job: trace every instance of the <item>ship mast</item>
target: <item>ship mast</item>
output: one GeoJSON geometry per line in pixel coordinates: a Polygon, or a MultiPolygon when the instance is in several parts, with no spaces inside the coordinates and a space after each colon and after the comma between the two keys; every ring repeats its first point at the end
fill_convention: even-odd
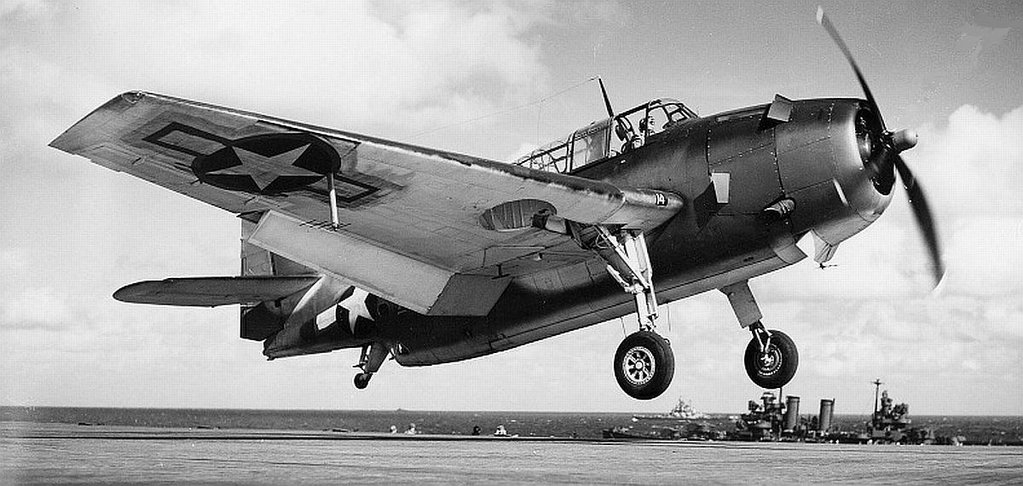
{"type": "Polygon", "coordinates": [[[874,409],[873,413],[871,417],[871,423],[872,427],[875,426],[878,408],[879,392],[879,387],[883,384],[878,377],[874,382],[872,382],[875,386],[875,398],[874,409]]]}

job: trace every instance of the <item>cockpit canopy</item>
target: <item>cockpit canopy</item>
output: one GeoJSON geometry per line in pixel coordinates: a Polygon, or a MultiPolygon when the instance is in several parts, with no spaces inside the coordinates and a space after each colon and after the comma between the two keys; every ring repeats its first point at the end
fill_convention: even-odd
{"type": "Polygon", "coordinates": [[[610,118],[597,121],[572,133],[567,139],[555,141],[537,149],[516,161],[516,165],[552,172],[568,173],[594,162],[618,155],[641,146],[652,136],[688,119],[696,118],[697,114],[679,101],[667,98],[660,98],[638,106],[610,118]]]}

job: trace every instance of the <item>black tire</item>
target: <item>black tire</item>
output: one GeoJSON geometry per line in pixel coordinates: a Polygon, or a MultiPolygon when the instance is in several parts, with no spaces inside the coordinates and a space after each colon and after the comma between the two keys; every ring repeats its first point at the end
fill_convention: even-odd
{"type": "Polygon", "coordinates": [[[656,398],[666,390],[672,381],[675,366],[673,353],[667,340],[661,336],[651,331],[640,331],[627,336],[619,346],[615,356],[614,369],[616,380],[625,393],[636,399],[645,400],[656,398]]]}
{"type": "Polygon", "coordinates": [[[798,352],[793,340],[781,331],[770,330],[771,337],[767,352],[762,354],[759,343],[756,338],[752,338],[745,351],[744,362],[747,373],[752,381],[759,386],[766,389],[775,389],[780,388],[789,383],[796,373],[798,366],[798,352]]]}
{"type": "Polygon", "coordinates": [[[365,389],[368,385],[369,382],[372,375],[368,373],[360,373],[354,376],[354,384],[357,389],[365,389]]]}

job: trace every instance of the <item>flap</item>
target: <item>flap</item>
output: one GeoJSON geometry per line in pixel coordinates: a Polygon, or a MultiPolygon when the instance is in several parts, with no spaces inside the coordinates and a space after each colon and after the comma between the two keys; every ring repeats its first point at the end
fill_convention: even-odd
{"type": "Polygon", "coordinates": [[[510,282],[510,278],[485,275],[467,275],[445,270],[336,231],[324,228],[304,226],[297,220],[275,212],[267,212],[247,241],[291,260],[302,261],[312,269],[335,277],[424,315],[447,315],[478,316],[487,315],[510,282]]]}

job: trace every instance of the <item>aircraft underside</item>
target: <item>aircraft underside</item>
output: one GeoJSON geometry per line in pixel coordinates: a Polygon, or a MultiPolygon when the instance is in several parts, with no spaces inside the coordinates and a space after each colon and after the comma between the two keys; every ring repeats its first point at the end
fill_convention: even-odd
{"type": "MultiPolygon", "coordinates": [[[[779,236],[765,232],[757,238],[735,246],[715,258],[689,262],[691,266],[664,265],[676,273],[659,277],[656,292],[644,293],[643,289],[623,286],[606,268],[606,260],[597,258],[549,271],[550,275],[536,277],[529,282],[513,280],[491,313],[482,317],[431,317],[412,312],[337,281],[327,282],[316,290],[331,295],[341,292],[338,305],[328,311],[336,314],[327,322],[321,317],[297,326],[286,327],[266,340],[264,354],[273,359],[349,348],[363,348],[355,384],[364,387],[386,358],[392,356],[402,366],[424,366],[484,356],[624,316],[635,316],[636,332],[625,340],[615,359],[616,376],[623,389],[636,398],[656,398],[671,382],[674,358],[669,343],[655,332],[656,299],[667,303],[713,289],[722,289],[733,303],[742,328],[748,328],[755,334],[751,344],[764,342],[766,350],[774,350],[769,341],[774,333],[767,333],[759,321],[759,312],[745,282],[749,279],[784,267],[805,257],[790,235],[784,243],[766,238],[779,236]],[[556,283],[537,289],[535,279],[556,283]]],[[[797,359],[793,346],[786,359],[790,366],[757,382],[767,388],[791,378],[797,359]]],[[[748,366],[753,377],[757,367],[748,366]]]]}

